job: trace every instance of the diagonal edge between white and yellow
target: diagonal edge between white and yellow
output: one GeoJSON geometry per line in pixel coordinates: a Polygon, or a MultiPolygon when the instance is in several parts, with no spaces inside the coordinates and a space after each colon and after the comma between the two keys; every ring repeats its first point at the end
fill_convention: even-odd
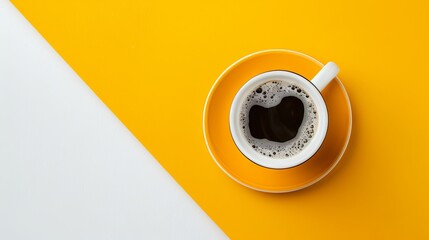
{"type": "Polygon", "coordinates": [[[0,2],[0,239],[188,239],[223,239],[227,237],[158,163],[140,143],[54,50],[8,0],[0,2]]]}

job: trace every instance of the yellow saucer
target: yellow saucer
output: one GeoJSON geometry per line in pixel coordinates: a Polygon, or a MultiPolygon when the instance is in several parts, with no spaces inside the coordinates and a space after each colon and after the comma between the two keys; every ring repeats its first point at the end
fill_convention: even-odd
{"type": "Polygon", "coordinates": [[[299,74],[310,80],[322,68],[322,64],[313,58],[301,53],[287,50],[266,50],[249,55],[237,61],[222,73],[213,86],[205,103],[203,119],[203,128],[206,144],[211,155],[215,161],[224,172],[239,183],[250,188],[261,191],[278,193],[298,190],[314,184],[328,174],[340,160],[347,146],[351,134],[352,122],[351,107],[347,93],[340,80],[336,78],[321,92],[327,106],[329,117],[329,124],[327,134],[324,142],[317,153],[303,164],[292,168],[276,170],[259,166],[246,158],[238,149],[234,143],[229,128],[229,112],[234,97],[244,83],[253,77],[263,72],[274,70],[288,70],[299,74]]]}

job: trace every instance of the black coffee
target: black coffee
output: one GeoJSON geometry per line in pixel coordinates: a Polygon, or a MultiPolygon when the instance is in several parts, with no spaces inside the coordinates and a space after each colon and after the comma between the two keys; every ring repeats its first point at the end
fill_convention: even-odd
{"type": "Polygon", "coordinates": [[[276,142],[282,143],[295,138],[302,123],[304,115],[304,105],[300,99],[294,96],[288,96],[283,98],[279,104],[270,108],[266,108],[258,105],[251,106],[249,113],[249,129],[252,136],[257,139],[265,139],[276,142]]]}
{"type": "Polygon", "coordinates": [[[274,158],[284,158],[295,155],[304,149],[310,142],[317,128],[317,111],[312,99],[305,91],[292,81],[271,81],[263,84],[251,91],[247,96],[241,108],[240,115],[240,123],[249,145],[258,152],[263,155],[274,158]]]}

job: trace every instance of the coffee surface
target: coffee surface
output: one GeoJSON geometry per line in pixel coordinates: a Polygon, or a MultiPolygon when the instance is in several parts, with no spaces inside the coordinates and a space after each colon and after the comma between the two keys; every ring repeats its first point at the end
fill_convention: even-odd
{"type": "Polygon", "coordinates": [[[270,108],[266,108],[258,105],[254,105],[250,108],[249,115],[249,129],[252,136],[257,139],[265,139],[276,142],[282,143],[295,138],[302,123],[304,115],[304,105],[299,98],[292,96],[288,96],[283,98],[279,104],[270,108]]]}
{"type": "Polygon", "coordinates": [[[311,97],[298,85],[292,81],[269,81],[257,87],[248,93],[241,108],[240,115],[240,125],[249,145],[257,152],[261,154],[275,159],[286,158],[295,155],[304,149],[311,141],[317,128],[317,110],[311,97]]]}

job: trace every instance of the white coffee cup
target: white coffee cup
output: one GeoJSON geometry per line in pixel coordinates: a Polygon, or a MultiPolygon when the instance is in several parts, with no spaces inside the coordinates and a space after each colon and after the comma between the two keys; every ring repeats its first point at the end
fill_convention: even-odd
{"type": "Polygon", "coordinates": [[[335,78],[339,70],[338,66],[333,62],[329,62],[309,81],[303,77],[295,73],[287,71],[271,71],[259,74],[251,79],[243,85],[237,93],[233,101],[230,111],[230,130],[234,141],[239,150],[251,161],[261,166],[269,168],[278,169],[290,168],[301,164],[308,160],[318,151],[324,140],[327,132],[328,124],[328,114],[326,104],[320,92],[335,78]],[[317,123],[317,128],[310,142],[299,152],[291,156],[283,158],[278,158],[274,159],[268,156],[263,155],[255,150],[248,141],[243,131],[240,126],[240,114],[241,108],[249,93],[253,91],[260,86],[269,81],[285,81],[295,83],[310,96],[318,112],[317,123]]]}

